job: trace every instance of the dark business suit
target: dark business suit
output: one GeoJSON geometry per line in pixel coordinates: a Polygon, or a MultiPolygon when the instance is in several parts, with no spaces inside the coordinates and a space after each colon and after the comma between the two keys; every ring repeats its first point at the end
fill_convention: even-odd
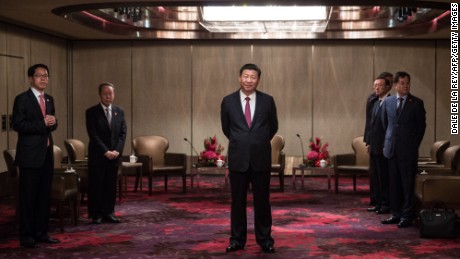
{"type": "Polygon", "coordinates": [[[371,186],[374,191],[375,205],[385,210],[389,209],[389,185],[388,162],[387,158],[383,154],[383,147],[385,136],[385,128],[381,119],[382,107],[381,100],[377,99],[374,103],[372,109],[368,141],[370,157],[370,165],[371,171],[370,180],[371,186]]]}
{"type": "Polygon", "coordinates": [[[247,191],[250,182],[252,187],[254,200],[255,228],[256,242],[262,246],[273,246],[274,241],[271,236],[271,227],[272,223],[271,210],[269,199],[269,193],[271,162],[271,146],[270,141],[278,129],[278,124],[276,112],[276,107],[272,97],[256,90],[255,109],[250,129],[248,126],[244,114],[240,97],[240,91],[237,91],[223,98],[221,105],[221,119],[222,129],[224,133],[229,140],[228,153],[228,164],[230,172],[230,179],[232,196],[231,213],[231,234],[230,243],[234,243],[242,247],[245,245],[247,236],[247,218],[246,211],[247,191]]]}
{"type": "Polygon", "coordinates": [[[116,188],[118,168],[122,161],[122,155],[127,131],[127,127],[124,116],[124,111],[119,107],[112,105],[112,114],[111,125],[109,125],[106,115],[100,103],[86,110],[86,126],[89,138],[88,153],[88,162],[89,172],[88,179],[89,183],[88,204],[88,212],[90,218],[105,217],[114,213],[114,209],[116,197],[116,188]],[[115,150],[120,154],[118,158],[111,160],[104,156],[105,152],[115,150]]]}
{"type": "Polygon", "coordinates": [[[386,129],[386,133],[384,143],[384,154],[389,160],[390,190],[390,206],[393,217],[400,218],[403,220],[412,220],[415,218],[414,203],[414,187],[417,170],[418,150],[424,135],[426,126],[424,105],[422,100],[408,93],[403,104],[402,110],[399,116],[397,114],[397,95],[388,97],[383,104],[383,124],[386,129]]]}
{"type": "MultiPolygon", "coordinates": [[[[37,98],[34,94],[31,89],[15,97],[12,117],[13,127],[18,134],[15,162],[20,169],[19,186],[20,237],[21,243],[30,239],[39,240],[48,238],[48,229],[51,187],[53,176],[53,141],[51,132],[57,128],[57,123],[51,127],[47,127],[37,98]]],[[[55,116],[55,111],[53,98],[45,93],[44,97],[46,110],[46,114],[55,116]]]]}
{"type": "MultiPolygon", "coordinates": [[[[366,116],[365,125],[364,138],[364,142],[369,146],[371,129],[371,124],[375,102],[380,98],[373,92],[373,93],[369,95],[366,101],[366,116]]],[[[370,204],[373,205],[377,205],[376,198],[376,191],[374,186],[372,183],[372,179],[370,179],[370,204]]]]}

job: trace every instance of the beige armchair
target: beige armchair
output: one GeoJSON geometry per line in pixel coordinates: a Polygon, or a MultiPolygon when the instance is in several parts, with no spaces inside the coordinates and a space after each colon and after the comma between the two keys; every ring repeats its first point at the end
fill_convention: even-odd
{"type": "Polygon", "coordinates": [[[419,174],[416,176],[415,193],[419,208],[429,208],[434,201],[442,201],[449,207],[457,209],[460,209],[460,145],[455,145],[446,149],[443,156],[443,167],[419,167],[419,172],[424,170],[429,174],[419,174]]]}
{"type": "Polygon", "coordinates": [[[442,164],[442,159],[443,155],[446,150],[450,145],[450,141],[446,140],[443,140],[439,141],[435,141],[430,150],[430,157],[419,157],[418,162],[418,164],[422,166],[428,164],[442,164]]]}
{"type": "Polygon", "coordinates": [[[81,140],[75,139],[67,139],[63,141],[68,155],[69,163],[72,164],[87,164],[86,147],[85,142],[84,144],[81,140]]]}
{"type": "Polygon", "coordinates": [[[352,144],[352,148],[355,153],[343,154],[338,154],[333,157],[334,172],[335,182],[335,193],[338,193],[339,176],[353,176],[353,190],[356,191],[356,177],[359,175],[364,175],[369,176],[370,169],[369,168],[369,155],[367,151],[367,148],[363,140],[363,136],[360,136],[353,139],[352,144]]]}
{"type": "Polygon", "coordinates": [[[282,151],[285,145],[285,141],[283,137],[279,135],[275,135],[272,139],[271,141],[272,157],[272,161],[271,172],[273,173],[277,173],[279,177],[280,189],[283,193],[284,191],[284,181],[285,159],[285,155],[283,151],[282,151]]]}
{"type": "MultiPolygon", "coordinates": [[[[78,214],[78,178],[75,173],[64,173],[65,169],[57,162],[54,166],[55,166],[51,192],[51,201],[56,204],[59,218],[61,232],[64,232],[64,211],[65,205],[69,204],[72,208],[71,212],[72,214],[72,220],[75,226],[77,224],[78,214]]],[[[12,189],[12,192],[15,200],[16,212],[16,217],[18,220],[19,196],[19,176],[20,178],[19,170],[14,163],[15,160],[16,150],[4,150],[3,154],[7,165],[9,177],[9,185],[12,189]]],[[[57,161],[61,161],[63,156],[62,151],[59,147],[53,145],[53,153],[55,162],[57,161]]]]}
{"type": "Polygon", "coordinates": [[[68,167],[71,167],[75,169],[80,179],[79,190],[81,194],[81,200],[84,200],[85,196],[88,192],[88,162],[86,154],[86,145],[81,140],[75,139],[64,139],[64,145],[67,152],[68,158],[68,167]]]}
{"type": "Polygon", "coordinates": [[[168,177],[173,176],[178,176],[182,177],[182,185],[183,193],[186,193],[186,155],[177,153],[165,153],[169,147],[169,141],[165,138],[161,136],[140,136],[133,139],[133,148],[139,162],[143,163],[143,175],[148,175],[149,183],[149,195],[152,195],[152,177],[157,176],[164,177],[165,192],[167,191],[168,177]]]}
{"type": "Polygon", "coordinates": [[[16,150],[4,150],[3,153],[7,168],[8,172],[8,189],[9,187],[8,193],[10,193],[13,197],[15,205],[16,219],[17,220],[19,220],[18,216],[19,206],[18,208],[19,202],[19,168],[14,164],[15,160],[16,150]]]}

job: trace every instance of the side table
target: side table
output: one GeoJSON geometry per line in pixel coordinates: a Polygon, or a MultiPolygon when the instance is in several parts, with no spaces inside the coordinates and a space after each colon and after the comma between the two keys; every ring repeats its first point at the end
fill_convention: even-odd
{"type": "Polygon", "coordinates": [[[196,165],[192,166],[190,177],[191,175],[191,188],[195,187],[194,186],[194,178],[196,177],[197,188],[199,188],[199,183],[200,175],[203,174],[221,175],[225,175],[225,186],[227,186],[228,182],[228,171],[227,167],[200,167],[196,165]]]}
{"type": "Polygon", "coordinates": [[[137,170],[136,171],[136,179],[135,186],[134,190],[137,191],[137,186],[139,181],[140,194],[141,196],[142,194],[142,176],[143,178],[142,169],[142,165],[144,164],[140,163],[122,162],[121,168],[122,172],[122,176],[124,181],[124,188],[125,194],[127,191],[127,171],[133,169],[137,170]]]}
{"type": "Polygon", "coordinates": [[[296,184],[296,172],[299,171],[301,172],[301,183],[303,187],[304,185],[304,179],[305,171],[310,171],[309,175],[314,176],[312,175],[317,175],[319,176],[324,175],[328,177],[328,191],[332,190],[331,189],[331,175],[333,172],[333,166],[329,166],[324,168],[318,167],[308,167],[303,165],[299,165],[299,166],[292,167],[292,184],[294,188],[296,184]]]}

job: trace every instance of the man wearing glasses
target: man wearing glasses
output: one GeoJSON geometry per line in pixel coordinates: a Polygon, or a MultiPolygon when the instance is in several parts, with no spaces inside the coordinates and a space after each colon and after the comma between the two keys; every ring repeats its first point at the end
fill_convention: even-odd
{"type": "Polygon", "coordinates": [[[51,244],[61,242],[57,239],[51,238],[48,233],[51,187],[53,176],[53,141],[51,132],[57,129],[57,121],[55,117],[55,111],[53,97],[43,92],[48,85],[49,71],[47,66],[43,64],[37,64],[32,66],[28,70],[28,78],[31,86],[30,89],[20,94],[15,98],[12,117],[13,127],[18,134],[15,162],[20,171],[19,186],[20,246],[28,248],[34,248],[38,247],[38,243],[46,243],[51,244]]]}

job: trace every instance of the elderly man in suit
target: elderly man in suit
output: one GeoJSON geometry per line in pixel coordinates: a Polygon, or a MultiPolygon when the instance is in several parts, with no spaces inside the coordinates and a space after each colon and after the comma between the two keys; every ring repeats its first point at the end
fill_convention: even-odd
{"type": "Polygon", "coordinates": [[[230,243],[226,250],[228,252],[236,251],[244,248],[247,238],[247,217],[246,213],[247,195],[249,183],[252,187],[254,200],[254,218],[256,242],[267,253],[275,253],[274,241],[271,235],[272,218],[271,213],[271,206],[269,200],[269,193],[271,162],[271,148],[270,141],[278,129],[278,123],[275,103],[273,97],[256,90],[260,79],[261,71],[256,64],[247,64],[240,68],[239,82],[241,86],[239,90],[223,98],[221,105],[221,123],[223,132],[229,140],[228,153],[228,165],[230,173],[230,179],[232,200],[231,205],[231,232],[230,243]]]}
{"type": "MultiPolygon", "coordinates": [[[[371,133],[371,126],[372,128],[371,122],[374,109],[375,102],[379,99],[378,93],[375,84],[373,87],[373,91],[368,97],[366,101],[366,118],[365,122],[364,141],[369,150],[370,135],[371,133]]],[[[377,206],[376,195],[376,191],[374,186],[372,183],[372,179],[370,179],[370,204],[372,207],[367,208],[367,211],[377,212],[380,208],[377,206]]],[[[390,81],[390,90],[392,85],[393,79],[393,75],[389,72],[383,72],[376,78],[384,78],[390,81]]]]}
{"type": "Polygon", "coordinates": [[[389,186],[388,161],[383,154],[383,146],[385,135],[385,130],[381,118],[382,109],[381,108],[384,101],[389,95],[389,91],[391,87],[390,81],[385,78],[378,76],[374,82],[374,89],[378,99],[373,104],[370,123],[369,135],[366,143],[370,157],[370,186],[373,191],[373,195],[375,206],[367,209],[369,211],[374,211],[378,214],[385,214],[390,212],[389,203],[389,186]]]}
{"type": "Polygon", "coordinates": [[[425,133],[426,123],[424,104],[422,100],[410,94],[410,75],[405,72],[397,72],[395,75],[395,85],[396,95],[387,98],[383,104],[383,111],[382,116],[384,128],[386,129],[384,144],[384,156],[389,159],[390,199],[390,208],[392,216],[382,221],[382,224],[397,224],[399,228],[405,228],[411,226],[415,217],[414,198],[414,188],[417,171],[418,150],[425,133]]]}
{"type": "Polygon", "coordinates": [[[98,89],[99,91],[100,103],[86,110],[86,127],[89,138],[88,155],[88,167],[89,171],[88,178],[89,187],[88,196],[88,212],[93,224],[100,224],[101,222],[118,223],[122,222],[119,218],[115,217],[114,210],[116,198],[116,188],[118,168],[122,161],[122,155],[127,131],[127,127],[124,116],[124,111],[119,107],[112,104],[115,97],[114,85],[110,83],[101,83],[98,89]]]}
{"type": "Polygon", "coordinates": [[[48,233],[49,213],[50,206],[51,188],[53,176],[53,141],[51,132],[55,130],[58,125],[55,115],[54,101],[52,97],[44,92],[48,85],[49,75],[49,70],[47,66],[43,64],[35,64],[28,69],[28,77],[31,87],[30,89],[22,93],[15,98],[13,109],[12,120],[14,130],[18,133],[15,162],[20,171],[19,186],[20,244],[22,247],[33,248],[38,247],[38,243],[60,243],[58,239],[51,238],[48,233]]]}

